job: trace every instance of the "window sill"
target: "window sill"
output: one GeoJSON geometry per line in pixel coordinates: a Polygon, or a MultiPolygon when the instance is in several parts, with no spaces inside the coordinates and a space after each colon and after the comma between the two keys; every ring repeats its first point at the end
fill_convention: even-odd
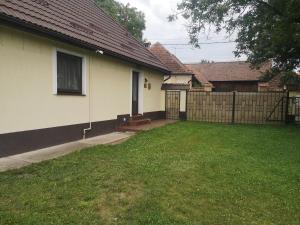
{"type": "Polygon", "coordinates": [[[59,92],[55,94],[58,96],[79,96],[84,97],[87,95],[85,94],[80,93],[68,92],[59,92]]]}

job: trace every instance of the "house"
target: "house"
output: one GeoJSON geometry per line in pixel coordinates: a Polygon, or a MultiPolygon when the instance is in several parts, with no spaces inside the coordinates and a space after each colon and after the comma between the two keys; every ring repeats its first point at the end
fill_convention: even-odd
{"type": "Polygon", "coordinates": [[[247,91],[250,92],[257,92],[260,79],[262,75],[266,70],[271,68],[271,64],[266,64],[260,70],[250,68],[250,64],[246,62],[238,61],[240,62],[228,62],[206,63],[186,64],[187,67],[195,73],[199,80],[204,79],[204,83],[207,81],[213,85],[213,91],[220,92],[240,91],[243,92],[247,91]]]}
{"type": "MultiPolygon", "coordinates": [[[[259,91],[264,92],[270,91],[268,92],[276,91],[274,92],[283,91],[288,91],[290,92],[290,96],[299,96],[300,94],[300,87],[299,83],[295,80],[292,80],[284,84],[284,82],[282,82],[281,77],[282,76],[278,75],[274,77],[269,81],[267,82],[263,82],[259,83],[259,91]]],[[[300,80],[300,75],[297,76],[299,76],[298,80],[300,80]]]]}
{"type": "Polygon", "coordinates": [[[149,50],[166,66],[171,73],[165,75],[164,83],[162,87],[163,90],[189,90],[191,87],[192,83],[192,79],[194,75],[177,57],[169,52],[163,45],[158,42],[150,46],[149,50]]]}
{"type": "Polygon", "coordinates": [[[146,48],[102,10],[96,6],[93,0],[78,1],[74,0],[65,1],[51,0],[3,0],[0,5],[0,118],[0,157],[6,156],[64,143],[113,131],[121,123],[133,115],[142,114],[147,118],[158,119],[165,117],[165,95],[161,88],[164,80],[164,76],[169,74],[169,69],[146,48]]]}

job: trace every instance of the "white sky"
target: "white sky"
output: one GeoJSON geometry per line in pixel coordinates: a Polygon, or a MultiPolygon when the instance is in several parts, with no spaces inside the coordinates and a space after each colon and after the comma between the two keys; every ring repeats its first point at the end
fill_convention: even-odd
{"type": "MultiPolygon", "coordinates": [[[[117,0],[125,4],[128,3],[133,6],[144,12],[146,16],[146,30],[144,34],[144,37],[153,43],[157,41],[161,42],[163,44],[185,44],[189,42],[188,34],[185,25],[186,21],[182,19],[171,23],[167,21],[167,16],[175,12],[177,4],[181,0],[117,0]]],[[[233,52],[235,48],[235,43],[227,43],[225,44],[220,44],[202,45],[200,49],[195,49],[190,46],[165,46],[183,62],[198,62],[202,59],[212,60],[216,62],[223,61],[232,61],[243,60],[235,58],[233,52]]],[[[225,34],[218,34],[220,35],[211,34],[209,38],[203,35],[200,40],[203,42],[230,41],[225,38],[225,34]]]]}

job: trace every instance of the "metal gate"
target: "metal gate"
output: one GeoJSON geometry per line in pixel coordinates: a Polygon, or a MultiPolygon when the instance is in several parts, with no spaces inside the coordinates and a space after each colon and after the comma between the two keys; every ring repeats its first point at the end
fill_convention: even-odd
{"type": "Polygon", "coordinates": [[[290,97],[289,99],[287,113],[287,122],[292,123],[296,123],[300,124],[300,97],[290,97]]]}
{"type": "Polygon", "coordinates": [[[300,97],[295,97],[295,119],[296,123],[298,123],[299,125],[300,121],[300,97]]]}
{"type": "Polygon", "coordinates": [[[166,118],[168,119],[179,120],[180,108],[180,91],[166,91],[166,118]]]}

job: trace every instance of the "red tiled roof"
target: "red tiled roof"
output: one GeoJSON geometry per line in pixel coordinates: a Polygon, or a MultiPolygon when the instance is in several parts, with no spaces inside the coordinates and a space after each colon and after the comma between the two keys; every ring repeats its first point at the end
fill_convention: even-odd
{"type": "Polygon", "coordinates": [[[221,62],[217,63],[209,63],[189,64],[185,65],[190,68],[196,74],[203,77],[207,80],[211,82],[216,81],[258,81],[262,75],[262,73],[271,68],[271,64],[267,64],[259,70],[253,69],[250,68],[250,64],[246,62],[221,62]]]}
{"type": "Polygon", "coordinates": [[[149,49],[159,60],[167,66],[172,73],[173,74],[192,75],[194,74],[176,57],[176,56],[172,54],[161,44],[157,42],[158,43],[153,44],[149,49]]]}
{"type": "Polygon", "coordinates": [[[103,50],[105,54],[112,55],[137,64],[149,67],[168,73],[168,70],[163,63],[158,60],[147,48],[128,33],[128,31],[116,22],[95,4],[94,0],[0,0],[0,20],[5,21],[28,28],[37,32],[51,36],[92,50],[103,50]]]}
{"type": "Polygon", "coordinates": [[[212,85],[202,73],[194,69],[193,66],[189,65],[186,65],[186,67],[190,69],[190,70],[194,72],[194,75],[197,80],[203,85],[208,85],[212,86],[212,85]]]}

